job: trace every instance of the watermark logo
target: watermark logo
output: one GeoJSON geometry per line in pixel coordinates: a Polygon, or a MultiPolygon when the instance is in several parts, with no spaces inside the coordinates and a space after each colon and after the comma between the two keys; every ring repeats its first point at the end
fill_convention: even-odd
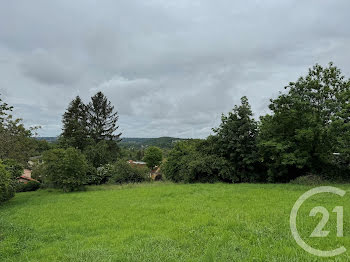
{"type": "MultiPolygon", "coordinates": [[[[300,236],[297,227],[297,222],[298,210],[307,199],[317,194],[324,193],[331,193],[343,197],[347,193],[343,190],[335,187],[327,186],[322,186],[310,190],[306,192],[297,200],[292,209],[290,216],[290,226],[292,234],[294,238],[298,245],[311,254],[321,257],[330,257],[339,255],[345,252],[346,248],[342,246],[332,250],[327,250],[327,251],[316,249],[307,244],[300,236]]],[[[329,213],[327,209],[321,206],[317,206],[310,210],[309,216],[314,216],[318,213],[321,213],[323,217],[318,224],[309,237],[327,237],[330,231],[323,230],[329,219],[329,213]]],[[[337,213],[337,237],[343,237],[343,206],[337,206],[331,211],[337,213]]]]}

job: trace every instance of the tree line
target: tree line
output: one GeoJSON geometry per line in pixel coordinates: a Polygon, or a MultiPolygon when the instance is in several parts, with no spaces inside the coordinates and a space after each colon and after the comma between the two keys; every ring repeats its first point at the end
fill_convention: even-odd
{"type": "Polygon", "coordinates": [[[221,116],[221,123],[217,128],[213,128],[213,134],[205,139],[192,139],[176,142],[171,150],[166,152],[166,161],[162,161],[162,150],[156,147],[150,147],[139,152],[119,147],[121,133],[118,133],[118,114],[111,103],[102,92],[96,93],[86,105],[79,96],[71,101],[62,118],[62,132],[56,145],[32,138],[36,129],[26,129],[20,119],[15,119],[11,113],[13,108],[0,99],[0,202],[12,197],[18,186],[14,182],[28,162],[29,157],[40,155],[42,161],[33,168],[33,177],[40,181],[43,186],[60,188],[66,191],[81,189],[85,185],[109,183],[141,182],[149,179],[149,170],[160,165],[166,179],[176,182],[214,182],[219,181],[231,183],[254,182],[287,182],[302,176],[309,175],[336,180],[347,180],[350,173],[350,80],[345,78],[337,67],[330,63],[326,68],[317,64],[309,70],[307,75],[289,83],[277,98],[271,99],[269,106],[271,112],[255,120],[247,97],[242,97],[240,105],[236,105],[230,113],[221,116]],[[149,169],[134,167],[125,163],[129,157],[146,161],[149,169]]]}
{"type": "MultiPolygon", "coordinates": [[[[12,108],[0,99],[0,139],[1,143],[0,156],[0,203],[13,197],[16,191],[28,191],[38,189],[38,182],[32,181],[27,184],[18,183],[18,178],[23,174],[23,168],[32,168],[32,177],[40,182],[42,187],[58,188],[66,191],[81,190],[86,185],[96,185],[106,183],[142,182],[149,179],[149,169],[145,168],[137,168],[126,164],[126,160],[129,155],[126,149],[120,150],[119,145],[121,133],[116,134],[117,128],[118,114],[105,95],[99,92],[93,96],[88,104],[84,104],[79,96],[70,102],[67,109],[62,118],[62,132],[55,144],[33,138],[35,129],[26,129],[20,119],[14,119],[11,114],[12,108]],[[39,156],[33,166],[29,166],[28,160],[33,156],[39,156]]],[[[160,150],[156,149],[156,154],[151,146],[141,153],[150,165],[150,169],[156,163],[160,163],[162,156],[160,150]]]]}
{"type": "MultiPolygon", "coordinates": [[[[44,152],[42,159],[43,163],[33,170],[33,176],[42,182],[43,185],[49,187],[60,188],[66,191],[80,190],[86,185],[96,185],[108,183],[142,182],[149,179],[147,168],[138,168],[127,164],[127,159],[131,152],[127,152],[119,147],[121,133],[116,133],[119,127],[117,123],[119,117],[111,103],[101,91],[93,96],[88,104],[84,104],[79,95],[71,101],[62,118],[63,125],[61,134],[58,139],[57,148],[44,152]]],[[[144,153],[145,158],[150,157],[147,149],[144,153]]]]}
{"type": "MultiPolygon", "coordinates": [[[[38,155],[52,147],[45,141],[38,141],[32,137],[39,127],[25,128],[22,122],[22,119],[15,118],[12,113],[13,107],[4,102],[0,96],[0,203],[5,201],[13,197],[16,191],[25,191],[26,189],[21,187],[17,182],[17,178],[23,174],[23,168],[27,166],[28,161],[31,156],[38,155]]],[[[38,184],[29,184],[28,187],[38,188],[38,184]]]]}
{"type": "Polygon", "coordinates": [[[295,82],[290,82],[285,88],[285,92],[279,94],[277,98],[270,100],[269,108],[271,112],[256,121],[253,117],[251,108],[246,97],[241,97],[241,104],[226,115],[222,115],[220,127],[213,129],[214,134],[203,140],[196,140],[178,143],[170,153],[168,159],[163,168],[166,177],[177,182],[210,182],[221,181],[233,183],[242,182],[288,182],[298,177],[307,175],[320,177],[333,180],[349,180],[350,170],[350,81],[343,76],[337,67],[330,63],[326,68],[316,64],[305,77],[301,77],[295,82]]]}

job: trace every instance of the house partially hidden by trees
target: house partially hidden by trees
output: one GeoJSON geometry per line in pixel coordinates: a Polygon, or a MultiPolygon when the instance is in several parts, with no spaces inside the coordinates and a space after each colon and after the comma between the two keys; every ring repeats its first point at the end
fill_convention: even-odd
{"type": "MultiPolygon", "coordinates": [[[[162,178],[162,176],[161,171],[159,166],[154,166],[156,167],[151,168],[150,173],[149,175],[152,180],[161,180],[162,178]]],[[[141,168],[147,167],[147,163],[142,161],[138,161],[128,160],[128,162],[131,166],[136,167],[143,167],[141,168]]]]}
{"type": "Polygon", "coordinates": [[[140,161],[138,161],[128,160],[128,163],[133,166],[136,167],[147,167],[147,166],[146,162],[140,161]]]}
{"type": "Polygon", "coordinates": [[[27,169],[24,169],[24,170],[23,174],[19,177],[17,178],[18,182],[20,182],[26,184],[31,181],[33,181],[38,182],[38,181],[32,178],[31,175],[31,170],[27,169]]]}

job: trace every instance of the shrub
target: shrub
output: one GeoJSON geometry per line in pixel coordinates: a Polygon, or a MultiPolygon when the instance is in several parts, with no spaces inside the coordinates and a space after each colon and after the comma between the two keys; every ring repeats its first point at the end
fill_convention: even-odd
{"type": "Polygon", "coordinates": [[[88,184],[91,185],[98,185],[103,184],[109,181],[109,179],[113,176],[115,172],[114,167],[112,164],[106,164],[96,169],[91,165],[89,165],[87,173],[88,180],[88,184]]]}
{"type": "Polygon", "coordinates": [[[88,164],[87,169],[87,174],[86,172],[87,180],[87,184],[90,185],[99,185],[101,181],[99,180],[101,180],[98,175],[97,170],[92,164],[88,164]]]}
{"type": "Polygon", "coordinates": [[[7,159],[2,161],[2,162],[5,166],[6,170],[10,173],[11,177],[14,181],[23,174],[23,170],[24,170],[23,166],[14,160],[12,159],[7,159]]]}
{"type": "Polygon", "coordinates": [[[143,167],[134,167],[132,166],[124,160],[119,160],[114,166],[113,171],[114,171],[112,176],[109,181],[109,182],[122,184],[123,183],[136,183],[143,182],[149,180],[149,171],[147,168],[143,167]]]}
{"type": "MultiPolygon", "coordinates": [[[[193,159],[191,159],[187,166],[188,170],[187,175],[185,178],[184,182],[192,183],[196,182],[209,183],[213,183],[221,180],[225,180],[226,177],[231,177],[230,174],[231,174],[228,163],[224,158],[213,155],[208,155],[197,153],[193,159]]],[[[234,182],[229,180],[228,182],[234,182]]]]}
{"type": "Polygon", "coordinates": [[[4,202],[4,201],[8,200],[14,196],[15,191],[14,182],[12,178],[11,179],[11,174],[10,172],[6,170],[6,166],[0,161],[0,203],[4,202]]]}
{"type": "MultiPolygon", "coordinates": [[[[5,159],[7,160],[3,160],[2,163],[4,165],[5,169],[8,173],[9,177],[9,183],[7,187],[7,196],[5,200],[6,200],[14,196],[15,192],[16,191],[17,191],[18,182],[17,179],[19,177],[23,174],[23,166],[16,161],[17,160],[9,159],[5,159]]],[[[4,191],[6,190],[4,189],[3,189],[4,191]]],[[[1,203],[1,199],[0,201],[1,203]]]]}
{"type": "Polygon", "coordinates": [[[81,189],[87,182],[87,170],[88,166],[85,157],[79,150],[72,148],[65,149],[55,149],[45,152],[43,158],[44,164],[44,170],[46,183],[54,187],[62,189],[66,192],[68,191],[72,191],[81,189]]]}
{"type": "Polygon", "coordinates": [[[35,191],[39,189],[40,187],[40,182],[36,181],[29,181],[29,182],[25,184],[26,183],[18,183],[17,187],[16,192],[24,192],[35,191]]]}
{"type": "Polygon", "coordinates": [[[93,165],[96,169],[97,168],[108,163],[112,163],[112,162],[116,161],[119,151],[117,144],[113,141],[101,141],[97,143],[92,145],[87,146],[85,150],[83,151],[89,164],[93,165]]]}
{"type": "Polygon", "coordinates": [[[176,182],[183,182],[187,180],[186,177],[188,177],[188,164],[192,158],[195,153],[195,149],[194,144],[191,140],[187,142],[180,142],[176,143],[174,147],[170,152],[167,160],[162,167],[162,171],[167,179],[176,182]]]}
{"type": "Polygon", "coordinates": [[[196,182],[211,183],[218,181],[233,182],[231,179],[231,169],[228,161],[222,157],[209,153],[207,149],[205,149],[202,141],[192,140],[194,141],[186,141],[177,143],[171,151],[167,160],[163,165],[162,170],[166,178],[175,182],[181,182],[192,183],[196,182]]]}
{"type": "Polygon", "coordinates": [[[162,169],[167,179],[177,182],[194,183],[194,182],[211,183],[221,181],[232,182],[230,179],[230,167],[228,163],[224,158],[214,155],[204,154],[195,150],[196,149],[187,143],[189,142],[185,142],[177,145],[170,153],[168,159],[165,163],[162,169]]]}
{"type": "Polygon", "coordinates": [[[97,175],[96,175],[99,182],[99,184],[101,184],[105,183],[109,181],[111,177],[113,177],[115,173],[115,170],[114,165],[110,164],[107,164],[98,168],[97,169],[97,175]]]}

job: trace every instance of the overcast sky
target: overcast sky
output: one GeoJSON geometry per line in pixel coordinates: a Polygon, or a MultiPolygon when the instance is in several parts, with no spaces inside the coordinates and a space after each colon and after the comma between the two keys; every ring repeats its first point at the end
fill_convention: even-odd
{"type": "Polygon", "coordinates": [[[226,113],[238,103],[241,96],[246,95],[251,103],[256,118],[267,112],[269,99],[278,95],[288,83],[307,73],[307,69],[316,63],[324,65],[333,60],[348,78],[350,74],[350,39],[349,20],[350,0],[325,1],[321,0],[294,1],[266,0],[260,1],[166,0],[102,0],[96,1],[80,0],[32,0],[1,1],[0,12],[0,92],[4,100],[15,107],[15,115],[24,119],[26,125],[42,125],[40,136],[55,136],[61,133],[61,118],[68,104],[78,94],[86,102],[98,91],[104,92],[119,112],[119,125],[124,137],[156,137],[163,136],[186,137],[206,137],[219,122],[221,113],[226,113]]]}

